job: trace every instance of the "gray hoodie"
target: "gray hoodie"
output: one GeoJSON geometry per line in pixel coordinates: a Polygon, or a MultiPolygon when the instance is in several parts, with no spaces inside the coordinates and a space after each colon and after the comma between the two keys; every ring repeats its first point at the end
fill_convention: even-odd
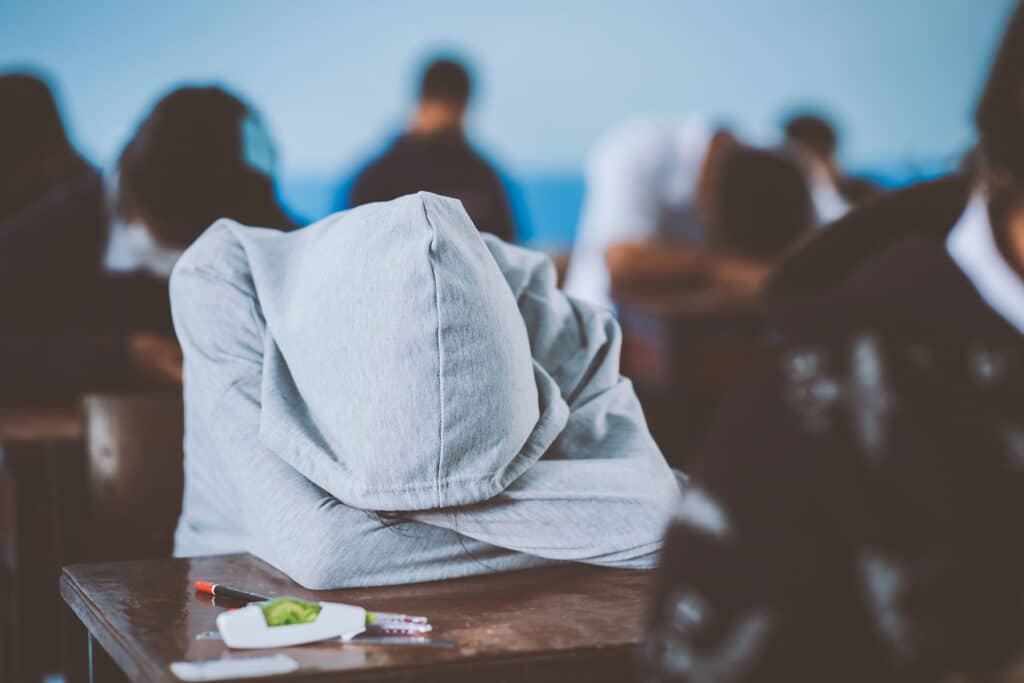
{"type": "Polygon", "coordinates": [[[479,234],[458,201],[424,193],[335,214],[301,231],[285,233],[219,220],[182,256],[171,278],[172,310],[185,357],[185,497],[176,537],[176,555],[250,551],[310,588],[415,582],[570,561],[627,567],[653,567],[667,518],[679,494],[678,484],[650,436],[632,387],[618,372],[620,329],[607,313],[568,298],[556,289],[554,270],[546,257],[479,234]]]}

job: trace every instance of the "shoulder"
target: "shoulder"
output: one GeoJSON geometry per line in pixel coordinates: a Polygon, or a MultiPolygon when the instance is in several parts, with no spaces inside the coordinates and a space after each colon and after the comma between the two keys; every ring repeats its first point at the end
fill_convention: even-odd
{"type": "Polygon", "coordinates": [[[370,181],[376,181],[385,177],[395,165],[401,162],[403,155],[402,137],[399,136],[387,144],[385,148],[374,155],[356,172],[356,185],[370,181]]]}
{"type": "Polygon", "coordinates": [[[357,171],[353,184],[353,189],[357,191],[365,189],[368,184],[375,183],[386,176],[389,168],[393,165],[393,161],[385,155],[382,155],[372,159],[357,171]]]}
{"type": "Polygon", "coordinates": [[[222,359],[228,355],[238,357],[242,349],[253,356],[258,355],[261,335],[264,324],[250,264],[241,231],[260,230],[247,227],[228,219],[221,219],[209,227],[184,253],[172,272],[169,284],[171,310],[175,331],[188,359],[197,355],[208,358],[215,354],[222,359]]]}
{"type": "Polygon", "coordinates": [[[545,253],[509,243],[489,233],[479,233],[486,247],[491,254],[516,297],[529,288],[539,286],[548,289],[557,289],[557,274],[551,258],[545,253]]]}
{"type": "Polygon", "coordinates": [[[105,220],[103,184],[101,175],[92,168],[87,168],[52,187],[33,201],[11,215],[0,218],[0,237],[20,231],[39,231],[51,234],[59,231],[78,232],[84,223],[89,223],[91,227],[100,225],[105,220]]]}
{"type": "Polygon", "coordinates": [[[239,231],[248,228],[233,220],[224,218],[214,222],[185,250],[176,264],[174,274],[185,272],[204,271],[219,275],[228,275],[245,267],[244,249],[239,231]]]}
{"type": "Polygon", "coordinates": [[[766,294],[774,299],[821,291],[839,284],[888,247],[912,237],[921,237],[942,240],[966,207],[969,190],[968,180],[962,175],[952,175],[885,194],[856,209],[837,221],[820,229],[778,267],[766,287],[766,294]]]}
{"type": "Polygon", "coordinates": [[[957,323],[949,311],[956,311],[962,320],[975,319],[984,307],[976,291],[949,256],[943,239],[918,235],[909,235],[893,241],[845,272],[841,278],[813,290],[783,295],[776,293],[766,295],[763,304],[769,323],[782,340],[789,342],[838,342],[868,329],[892,337],[913,335],[927,328],[934,334],[949,334],[957,323]]]}
{"type": "Polygon", "coordinates": [[[240,234],[240,230],[254,230],[229,219],[220,219],[214,223],[181,255],[172,272],[169,283],[172,307],[177,311],[192,308],[184,302],[211,295],[210,290],[227,287],[242,293],[248,297],[254,297],[254,286],[248,257],[240,234]]]}
{"type": "Polygon", "coordinates": [[[501,184],[501,177],[496,164],[467,140],[463,146],[463,151],[467,163],[479,174],[479,178],[487,182],[495,184],[501,184]]]}

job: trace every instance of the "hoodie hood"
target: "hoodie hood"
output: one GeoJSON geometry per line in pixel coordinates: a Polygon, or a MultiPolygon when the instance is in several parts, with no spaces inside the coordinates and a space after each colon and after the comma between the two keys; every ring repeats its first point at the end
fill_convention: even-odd
{"type": "Polygon", "coordinates": [[[260,440],[273,452],[344,503],[368,510],[402,511],[472,504],[495,496],[516,479],[546,451],[567,423],[568,409],[554,380],[533,360],[527,330],[508,283],[459,201],[421,192],[386,203],[372,204],[336,214],[293,234],[233,225],[236,238],[243,246],[266,327],[261,396],[260,440]]]}

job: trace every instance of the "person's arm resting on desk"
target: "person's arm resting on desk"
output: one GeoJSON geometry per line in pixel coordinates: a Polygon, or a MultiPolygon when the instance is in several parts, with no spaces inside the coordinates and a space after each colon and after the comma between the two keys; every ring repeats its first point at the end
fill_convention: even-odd
{"type": "Polygon", "coordinates": [[[771,269],[769,264],[708,249],[700,246],[647,241],[631,241],[612,244],[606,251],[605,255],[614,295],[619,296],[640,290],[661,290],[675,286],[713,286],[741,291],[758,292],[771,269]]]}

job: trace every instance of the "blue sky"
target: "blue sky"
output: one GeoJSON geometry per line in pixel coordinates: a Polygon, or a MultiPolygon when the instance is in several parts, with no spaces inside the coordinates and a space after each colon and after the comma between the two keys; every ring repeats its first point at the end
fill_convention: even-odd
{"type": "Polygon", "coordinates": [[[409,107],[409,95],[419,61],[438,48],[455,49],[473,59],[482,84],[471,122],[475,137],[513,171],[578,168],[594,138],[610,125],[634,113],[671,116],[706,111],[731,121],[756,139],[769,140],[782,114],[796,104],[814,104],[834,113],[844,127],[844,159],[859,167],[941,158],[961,151],[971,140],[970,113],[982,75],[1012,0],[650,0],[646,2],[560,0],[504,2],[457,0],[355,2],[238,0],[176,2],[0,0],[0,68],[23,64],[40,65],[56,77],[74,135],[85,152],[100,164],[111,160],[153,98],[180,81],[218,81],[238,90],[263,111],[280,149],[285,174],[338,172],[355,164],[400,125],[409,107]]]}

